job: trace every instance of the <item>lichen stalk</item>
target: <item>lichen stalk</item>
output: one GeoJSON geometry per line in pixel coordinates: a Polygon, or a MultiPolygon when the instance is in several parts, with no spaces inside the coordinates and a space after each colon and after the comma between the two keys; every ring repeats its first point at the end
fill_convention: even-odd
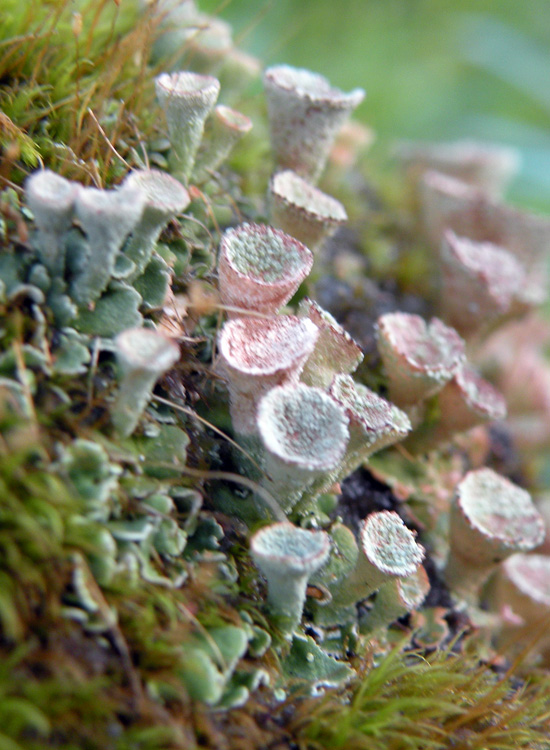
{"type": "Polygon", "coordinates": [[[360,633],[371,633],[385,629],[399,618],[404,616],[421,606],[429,591],[430,585],[425,568],[421,564],[412,575],[402,578],[396,578],[386,583],[378,590],[373,606],[369,611],[360,621],[360,633]]]}
{"type": "Polygon", "coordinates": [[[300,622],[306,595],[306,588],[309,577],[325,563],[330,549],[330,540],[325,531],[315,531],[298,528],[287,522],[283,522],[266,527],[255,533],[250,542],[251,555],[256,565],[265,576],[268,584],[268,604],[283,632],[290,635],[295,631],[300,622]]]}
{"type": "Polygon", "coordinates": [[[112,276],[116,259],[126,238],[133,230],[140,220],[146,200],[146,195],[142,190],[128,186],[124,186],[119,189],[111,190],[100,190],[93,188],[81,188],[78,193],[75,205],[75,214],[86,236],[88,245],[86,257],[71,282],[70,287],[70,295],[78,305],[83,306],[98,299],[106,288],[112,276]]]}
{"type": "Polygon", "coordinates": [[[134,263],[136,268],[133,276],[137,277],[144,271],[151,257],[156,244],[162,231],[169,222],[173,218],[187,207],[190,201],[189,193],[180,183],[169,175],[159,170],[135,170],[129,174],[123,183],[126,187],[139,189],[145,193],[146,198],[142,215],[124,248],[125,255],[134,263]]]}
{"type": "Polygon", "coordinates": [[[258,432],[265,450],[264,463],[266,475],[262,482],[278,500],[283,509],[288,513],[300,499],[304,491],[317,477],[329,475],[342,461],[349,437],[347,417],[339,405],[320,389],[312,388],[300,383],[295,385],[290,384],[274,388],[267,393],[259,404],[257,420],[258,432]]]}
{"type": "Polygon", "coordinates": [[[479,335],[510,314],[514,308],[521,306],[522,291],[526,283],[525,267],[507,250],[487,242],[476,242],[456,235],[451,230],[444,234],[440,256],[442,282],[440,296],[441,317],[458,331],[464,337],[479,335]]]}
{"type": "Polygon", "coordinates": [[[217,100],[220,88],[219,81],[213,77],[185,71],[170,74],[164,73],[155,79],[157,97],[161,106],[165,112],[171,146],[170,161],[172,174],[186,185],[193,169],[196,155],[203,135],[205,122],[217,100]]]}
{"type": "Polygon", "coordinates": [[[366,598],[376,591],[385,583],[397,577],[405,577],[413,575],[424,558],[424,549],[416,542],[414,533],[406,527],[399,515],[391,510],[371,513],[360,525],[360,553],[355,567],[351,574],[333,590],[333,604],[340,607],[353,604],[366,598]]]}
{"type": "Polygon", "coordinates": [[[245,115],[224,105],[217,105],[214,110],[211,119],[207,122],[205,136],[205,150],[199,155],[195,169],[196,178],[199,182],[206,179],[210,173],[223,164],[239,141],[252,129],[252,121],[245,115]]]}
{"type": "Polygon", "coordinates": [[[115,352],[120,370],[120,380],[119,389],[111,413],[112,421],[117,431],[121,436],[126,437],[134,431],[145,408],[151,397],[154,386],[160,377],[176,363],[180,355],[179,347],[177,343],[150,329],[135,328],[126,330],[115,338],[115,352]]]}
{"type": "Polygon", "coordinates": [[[62,276],[64,272],[65,260],[65,240],[66,234],[71,225],[74,213],[74,206],[79,187],[77,183],[71,182],[49,170],[45,169],[34,172],[27,180],[25,186],[25,192],[26,200],[33,214],[38,233],[37,251],[40,259],[52,276],[62,276]]]}

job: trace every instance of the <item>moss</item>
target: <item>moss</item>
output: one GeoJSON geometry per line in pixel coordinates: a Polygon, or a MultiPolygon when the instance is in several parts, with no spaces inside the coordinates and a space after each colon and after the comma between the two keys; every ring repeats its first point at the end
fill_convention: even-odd
{"type": "MultiPolygon", "coordinates": [[[[93,6],[84,2],[73,3],[66,0],[52,0],[37,6],[29,1],[5,0],[0,28],[3,45],[0,54],[0,78],[3,82],[0,105],[3,114],[0,142],[8,159],[16,166],[19,156],[23,163],[34,166],[38,158],[57,171],[77,177],[80,181],[104,184],[120,177],[128,171],[123,159],[133,159],[132,151],[153,127],[152,106],[154,87],[147,70],[147,59],[159,25],[150,16],[141,14],[137,0],[119,3],[103,1],[93,6]],[[136,122],[140,122],[141,131],[136,129],[136,122]]],[[[24,167],[18,174],[27,172],[24,167]]]]}
{"type": "Polygon", "coordinates": [[[486,665],[475,665],[470,654],[458,655],[446,650],[434,651],[430,656],[420,652],[407,652],[397,647],[368,672],[343,705],[336,702],[333,694],[317,702],[309,701],[299,704],[293,724],[293,731],[306,738],[308,748],[349,748],[353,750],[388,748],[395,750],[461,748],[505,750],[515,748],[544,748],[547,742],[548,720],[542,709],[545,699],[540,691],[543,684],[548,684],[548,677],[534,676],[528,683],[518,683],[510,673],[499,674],[486,665]]]}

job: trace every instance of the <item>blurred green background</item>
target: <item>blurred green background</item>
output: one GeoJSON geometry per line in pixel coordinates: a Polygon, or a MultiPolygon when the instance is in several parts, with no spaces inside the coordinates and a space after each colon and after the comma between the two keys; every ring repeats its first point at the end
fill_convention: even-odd
{"type": "Polygon", "coordinates": [[[345,89],[361,86],[367,90],[367,96],[357,115],[377,132],[380,145],[397,138],[444,140],[469,137],[518,146],[524,162],[508,196],[515,202],[550,212],[550,0],[224,0],[198,0],[201,8],[231,22],[243,49],[259,56],[266,65],[283,62],[315,70],[329,77],[333,84],[345,89]]]}

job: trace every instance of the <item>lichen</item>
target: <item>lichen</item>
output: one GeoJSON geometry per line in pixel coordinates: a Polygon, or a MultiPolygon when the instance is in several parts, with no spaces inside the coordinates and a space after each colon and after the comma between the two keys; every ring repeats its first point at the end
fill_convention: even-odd
{"type": "MultiPolygon", "coordinates": [[[[522,450],[513,422],[483,423],[504,416],[503,401],[491,384],[493,372],[473,345],[466,365],[463,342],[446,324],[429,318],[441,303],[438,244],[449,223],[460,236],[462,261],[498,300],[493,326],[534,306],[543,288],[540,263],[549,221],[505,206],[482,188],[425,173],[416,187],[427,225],[399,195],[402,176],[386,177],[382,188],[368,166],[328,155],[339,128],[364,95],[359,89],[345,95],[316,73],[280,66],[265,73],[275,164],[299,170],[289,193],[301,213],[329,208],[331,232],[350,210],[350,225],[318,250],[314,274],[312,253],[291,235],[268,226],[270,169],[263,98],[249,96],[246,87],[261,66],[235,51],[229,27],[198,12],[193,2],[148,4],[146,8],[59,4],[55,36],[43,8],[9,0],[5,22],[15,33],[3,42],[0,71],[9,91],[0,125],[8,187],[0,193],[0,671],[0,745],[19,750],[96,748],[363,747],[383,748],[544,746],[548,736],[549,639],[543,637],[527,661],[499,674],[505,638],[528,638],[505,575],[481,593],[486,578],[507,554],[532,547],[542,539],[542,521],[527,494],[549,483],[539,461],[547,437],[532,437],[530,452],[522,450]],[[396,351],[382,364],[377,353],[375,320],[386,313],[400,317],[396,351]],[[232,130],[253,130],[230,164],[216,161],[219,118],[232,130]],[[403,386],[405,411],[393,403],[393,378],[409,366],[415,376],[403,386]],[[175,103],[178,86],[190,93],[193,106],[208,87],[202,114],[175,103]],[[41,151],[45,165],[21,189],[32,149],[41,151]],[[37,143],[18,156],[4,137],[22,141],[22,126],[37,143]],[[206,119],[219,91],[248,115],[221,106],[206,119]],[[313,186],[330,158],[323,188],[343,200],[346,209],[313,186]],[[457,525],[488,540],[457,543],[457,525]],[[94,65],[66,57],[75,44],[94,65]],[[310,136],[294,127],[306,123],[321,138],[312,148],[310,136]],[[417,448],[399,444],[412,426],[417,448]],[[168,119],[154,100],[154,79],[168,119]],[[469,515],[457,522],[459,499],[469,515]],[[479,426],[456,439],[452,430],[479,426]],[[525,489],[513,486],[507,477],[520,477],[525,489]],[[423,232],[434,245],[430,259],[423,232]],[[194,70],[173,73],[183,62],[194,70]]],[[[437,158],[460,169],[484,155],[442,151],[437,158]]],[[[545,583],[530,554],[517,569],[545,583]]],[[[536,601],[527,628],[541,624],[536,601]]]]}
{"type": "Polygon", "coordinates": [[[387,574],[406,576],[412,574],[424,557],[423,549],[417,545],[414,535],[403,523],[397,514],[388,513],[384,515],[379,514],[373,524],[364,526],[361,533],[364,551],[370,561],[387,574]]]}
{"type": "Polygon", "coordinates": [[[273,283],[295,273],[301,268],[303,261],[295,245],[286,241],[280,233],[267,226],[260,234],[252,230],[248,230],[245,225],[239,233],[233,232],[228,235],[228,256],[235,267],[240,273],[251,276],[256,279],[265,283],[273,283]]]}

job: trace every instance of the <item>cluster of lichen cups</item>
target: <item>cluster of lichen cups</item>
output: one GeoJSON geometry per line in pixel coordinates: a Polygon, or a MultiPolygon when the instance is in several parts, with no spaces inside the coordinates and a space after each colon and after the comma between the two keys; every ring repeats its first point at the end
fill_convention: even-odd
{"type": "MultiPolygon", "coordinates": [[[[318,498],[337,491],[338,483],[380,450],[405,438],[414,426],[409,446],[424,451],[475,425],[504,417],[505,409],[501,396],[466,364],[464,343],[458,333],[436,318],[428,325],[419,317],[394,312],[377,321],[379,347],[388,378],[390,403],[350,377],[362,360],[362,351],[331,315],[306,297],[293,315],[281,311],[313,268],[313,252],[346,218],[344,207],[316,187],[338,130],[364,96],[361,89],[345,95],[316,74],[282,65],[267,70],[264,78],[277,172],[270,181],[268,198],[273,226],[245,223],[226,231],[221,238],[218,269],[220,301],[229,316],[219,335],[217,367],[228,383],[230,412],[235,436],[247,457],[236,460],[275,502],[277,516],[250,537],[251,557],[267,580],[267,604],[278,629],[288,641],[308,642],[308,661],[314,661],[317,646],[299,632],[309,580],[324,590],[325,600],[312,607],[315,624],[329,632],[344,627],[370,637],[421,604],[430,586],[423,565],[424,550],[396,512],[371,513],[361,522],[358,538],[340,522],[330,523],[318,498]],[[356,605],[378,591],[374,605],[358,619],[356,605]],[[438,420],[425,424],[426,404],[437,402],[438,420]]],[[[194,176],[207,180],[251,123],[239,113],[219,105],[211,119],[210,148],[199,152],[208,116],[212,114],[221,87],[214,77],[179,71],[156,78],[157,97],[166,114],[171,148],[169,164],[174,177],[148,169],[130,174],[120,188],[106,192],[80,186],[45,170],[30,177],[25,191],[36,224],[36,261],[19,282],[35,284],[47,301],[57,326],[68,335],[110,336],[120,371],[120,384],[112,406],[112,422],[119,435],[130,436],[136,429],[158,379],[178,361],[179,345],[154,329],[141,327],[145,312],[163,306],[171,271],[154,250],[163,227],[190,203],[186,187],[194,176]],[[114,328],[101,328],[102,309],[115,318],[114,328]],[[162,279],[149,294],[150,276],[162,279]]],[[[455,225],[445,200],[470,199],[471,188],[445,182],[449,178],[427,174],[423,181],[431,197],[425,212],[428,235],[435,242],[443,241],[440,264],[445,282],[441,315],[466,337],[482,312],[494,323],[523,311],[541,296],[536,276],[540,263],[541,222],[526,221],[529,249],[520,258],[519,238],[509,214],[485,197],[483,204],[495,227],[485,238],[468,216],[455,225]],[[467,290],[474,298],[463,315],[457,299],[467,290]],[[488,245],[509,237],[511,250],[488,245]]],[[[451,510],[450,552],[444,573],[457,598],[472,601],[497,563],[514,552],[531,550],[540,543],[544,527],[527,494],[488,469],[469,473],[459,485],[451,510]]],[[[243,499],[261,518],[263,505],[252,496],[243,499]]]]}
{"type": "Polygon", "coordinates": [[[384,314],[377,322],[377,334],[378,348],[387,373],[390,398],[408,413],[415,430],[407,441],[407,447],[414,452],[422,452],[443,445],[457,434],[482,424],[503,419],[506,415],[506,405],[503,397],[489,382],[483,379],[467,361],[465,343],[455,330],[436,318],[427,324],[420,316],[400,312],[384,314]],[[425,420],[428,403],[431,411],[430,421],[425,420]]]}
{"type": "Polygon", "coordinates": [[[383,543],[383,558],[370,560],[367,540],[360,549],[351,534],[341,530],[333,536],[317,528],[321,517],[315,498],[331,489],[376,451],[403,438],[411,428],[408,418],[401,410],[354,381],[350,375],[362,360],[361,350],[333,317],[311,300],[303,299],[295,316],[279,313],[313,266],[313,252],[346,216],[345,211],[311,184],[320,176],[336,131],[363,94],[345,95],[331,88],[325,79],[305,71],[282,66],[267,70],[265,80],[275,159],[281,170],[270,181],[269,201],[274,223],[286,231],[262,225],[245,224],[226,232],[222,239],[219,266],[220,299],[228,306],[230,318],[219,336],[220,368],[228,381],[231,416],[237,439],[262,469],[256,480],[272,494],[282,511],[301,524],[301,528],[284,521],[262,528],[251,539],[252,556],[268,581],[268,604],[281,630],[291,636],[300,622],[308,577],[315,573],[327,592],[327,602],[319,611],[318,621],[338,625],[357,621],[352,606],[394,578],[415,574],[424,554],[397,514],[375,513],[365,523],[375,525],[373,549],[383,543]],[[339,544],[347,546],[348,566],[338,566],[339,544]],[[347,580],[345,603],[341,600],[343,579],[347,580]],[[330,603],[332,589],[340,594],[330,603]],[[316,117],[304,118],[311,110],[316,117]]]}
{"type": "Polygon", "coordinates": [[[144,316],[164,306],[174,271],[156,250],[161,232],[172,219],[182,213],[190,203],[190,196],[185,186],[199,158],[196,170],[204,179],[227,157],[232,147],[252,126],[247,117],[224,106],[213,108],[219,92],[219,82],[211,77],[185,72],[173,75],[163,74],[156,79],[158,98],[165,110],[172,147],[173,171],[179,179],[158,170],[146,169],[132,171],[117,189],[101,190],[70,181],[46,169],[34,173],[26,182],[25,195],[35,221],[35,232],[32,238],[35,255],[23,259],[5,258],[4,293],[9,301],[23,294],[48,308],[56,328],[61,332],[62,345],[54,353],[54,371],[64,374],[80,372],[90,360],[90,337],[99,337],[100,348],[115,351],[119,363],[121,387],[113,408],[113,422],[121,435],[129,435],[133,432],[160,376],[175,363],[179,355],[178,345],[151,328],[142,330],[144,316]],[[206,120],[211,113],[212,133],[198,155],[206,120]]]}
{"type": "MultiPolygon", "coordinates": [[[[240,338],[231,353],[244,353],[240,378],[234,376],[235,364],[227,365],[233,422],[244,445],[253,452],[268,475],[259,481],[273,493],[286,513],[293,513],[303,524],[317,525],[311,500],[366,461],[369,454],[404,437],[412,425],[417,428],[406,444],[418,451],[440,446],[459,433],[506,416],[504,398],[468,364],[461,335],[436,318],[428,325],[420,317],[397,313],[382,316],[377,326],[379,348],[388,378],[390,397],[395,407],[355,383],[349,374],[358,365],[353,353],[348,361],[343,330],[335,346],[335,321],[308,300],[298,310],[318,326],[320,334],[297,333],[296,357],[288,369],[276,369],[272,337],[261,338],[261,325],[250,326],[252,339],[246,346],[240,338]],[[343,408],[347,425],[334,415],[329,447],[325,439],[327,428],[319,387],[343,408]],[[318,392],[310,400],[314,408],[298,404],[307,387],[295,382],[300,378],[318,392]],[[337,449],[343,426],[348,430],[347,447],[337,449]],[[438,419],[424,422],[428,401],[438,419]],[[255,412],[256,423],[241,424],[242,415],[255,412]],[[321,476],[314,460],[322,455],[325,470],[321,476]]],[[[330,560],[322,567],[320,531],[313,531],[307,564],[300,556],[288,558],[282,538],[288,533],[288,549],[303,548],[292,536],[297,530],[285,524],[273,526],[273,541],[265,528],[252,540],[253,557],[268,579],[272,611],[285,616],[290,631],[300,618],[280,592],[285,570],[299,570],[299,595],[290,598],[294,606],[304,598],[306,573],[314,564],[322,569],[315,579],[325,585],[331,596],[330,604],[314,608],[317,622],[328,627],[356,621],[355,604],[380,589],[374,608],[359,624],[363,632],[371,632],[420,604],[428,591],[427,577],[421,566],[423,551],[397,514],[373,513],[361,525],[359,545],[350,537],[346,538],[349,565],[333,574],[330,560]]],[[[442,244],[442,316],[469,336],[527,310],[542,296],[536,272],[540,269],[541,253],[538,232],[546,233],[546,224],[531,217],[524,222],[536,237],[515,235],[509,210],[496,211],[494,235],[513,236],[509,243],[517,255],[488,243],[459,224],[460,237],[446,229],[445,203],[437,226],[442,244]]],[[[544,538],[544,524],[527,493],[488,469],[468,473],[459,485],[451,509],[450,551],[443,573],[457,600],[475,604],[482,584],[500,561],[516,552],[535,549],[544,538]],[[464,498],[475,495],[473,506],[464,498]]],[[[271,216],[290,234],[315,246],[323,240],[309,223],[305,229],[304,211],[288,210],[292,202],[326,208],[330,199],[313,188],[324,163],[324,144],[319,147],[320,162],[312,166],[297,127],[312,99],[329,86],[315,75],[283,66],[266,71],[265,79],[274,155],[279,168],[270,183],[271,216]]],[[[495,194],[511,169],[513,158],[496,150],[489,157],[474,155],[484,166],[472,169],[495,194]]],[[[314,142],[317,130],[328,131],[314,120],[309,124],[309,143],[314,142]]],[[[226,327],[220,348],[223,363],[229,331],[226,327]]],[[[268,263],[257,275],[273,273],[273,264],[268,263]]],[[[272,331],[281,315],[265,324],[272,331]]],[[[428,234],[432,228],[426,208],[428,234]]],[[[241,230],[253,234],[253,226],[241,230]]]]}
{"type": "Polygon", "coordinates": [[[409,175],[414,174],[413,189],[420,208],[424,233],[435,256],[440,275],[440,310],[444,321],[450,323],[467,339],[482,337],[506,320],[524,314],[544,300],[546,295],[545,270],[550,223],[549,219],[508,206],[499,197],[519,164],[518,155],[510,149],[498,148],[467,142],[436,147],[408,148],[402,156],[409,175]]]}
{"type": "MultiPolygon", "coordinates": [[[[409,420],[399,409],[353,381],[349,374],[363,359],[359,348],[331,316],[307,298],[300,305],[296,316],[276,312],[292,295],[313,263],[310,251],[298,241],[276,229],[261,225],[246,224],[227,231],[222,239],[220,261],[220,299],[233,305],[241,299],[241,316],[234,312],[219,334],[219,365],[228,382],[232,422],[238,441],[262,468],[256,480],[273,495],[282,512],[300,518],[305,525],[316,525],[315,497],[329,490],[364,461],[368,455],[403,437],[409,429],[409,420]]],[[[253,557],[268,579],[268,599],[272,612],[281,617],[280,626],[291,635],[300,619],[305,596],[307,578],[325,563],[330,547],[327,532],[303,528],[285,522],[264,528],[252,538],[253,557]],[[295,579],[295,593],[289,591],[295,579]]],[[[363,597],[360,585],[354,595],[356,601],[363,597]]]]}
{"type": "MultiPolygon", "coordinates": [[[[510,149],[469,142],[450,144],[405,144],[398,152],[421,216],[423,230],[439,269],[439,311],[443,320],[456,328],[467,341],[478,345],[501,324],[530,312],[547,297],[546,270],[550,228],[549,219],[507,206],[499,198],[519,163],[518,154],[510,149]]],[[[513,641],[525,645],[525,637],[540,628],[548,610],[548,587],[545,577],[550,558],[542,554],[525,554],[542,544],[546,526],[526,492],[486,468],[468,473],[457,487],[450,518],[450,551],[445,570],[446,581],[457,597],[474,605],[484,584],[498,563],[506,558],[494,580],[489,600],[503,630],[497,645],[510,647],[513,641]]],[[[454,433],[506,416],[505,398],[463,361],[453,368],[443,387],[437,385],[431,405],[438,416],[429,424],[421,425],[411,439],[411,447],[419,451],[435,447],[454,433]]],[[[385,356],[387,341],[380,344],[392,390],[403,388],[402,371],[393,375],[391,370],[399,355],[402,364],[407,357],[405,351],[410,345],[396,328],[392,333],[400,351],[385,356]]],[[[420,363],[409,360],[405,369],[428,388],[430,383],[420,363]]],[[[416,418],[421,422],[426,403],[422,398],[411,405],[416,418]]],[[[541,638],[535,651],[548,660],[546,640],[541,638]]],[[[440,361],[448,360],[453,336],[446,335],[446,352],[440,361]]],[[[380,328],[381,340],[388,337],[380,328]]]]}
{"type": "MultiPolygon", "coordinates": [[[[7,298],[24,293],[45,304],[56,328],[69,338],[70,355],[55,351],[56,361],[75,360],[65,372],[84,372],[94,345],[115,355],[120,383],[111,405],[111,422],[119,436],[128,437],[137,429],[158,380],[179,358],[178,342],[155,330],[151,316],[143,328],[144,316],[162,307],[169,287],[171,271],[155,250],[164,226],[187,207],[190,199],[186,187],[193,174],[208,175],[220,156],[196,158],[206,119],[213,107],[219,88],[215,79],[186,72],[160,75],[156,82],[159,101],[165,110],[172,147],[171,166],[178,179],[154,170],[133,171],[118,189],[106,190],[83,187],[44,169],[27,180],[26,195],[35,220],[34,259],[24,268],[17,268],[7,298]],[[146,282],[157,276],[151,290],[146,282]]],[[[220,360],[229,379],[235,434],[261,466],[260,484],[278,500],[281,518],[303,502],[303,517],[315,524],[314,500],[375,451],[405,435],[409,426],[407,418],[398,410],[348,377],[362,359],[361,351],[334,319],[310,300],[303,300],[297,315],[278,314],[311,269],[314,256],[304,244],[282,231],[268,226],[247,224],[227,231],[222,237],[219,266],[220,298],[231,319],[225,324],[219,340],[220,360]]],[[[251,541],[252,556],[268,579],[268,602],[282,632],[291,637],[300,623],[308,578],[326,563],[335,546],[326,531],[301,528],[286,522],[263,528],[251,541]],[[277,577],[294,587],[292,595],[277,588],[277,577]]],[[[95,461],[100,475],[110,464],[103,450],[84,443],[68,448],[63,454],[75,477],[82,462],[95,461]]],[[[218,108],[216,124],[211,129],[227,154],[227,129],[244,133],[249,126],[234,112],[218,108]]],[[[117,529],[122,543],[146,542],[156,527],[138,522],[135,529],[117,529]]],[[[85,562],[75,559],[75,587],[81,600],[89,602],[85,562]]],[[[116,562],[97,566],[105,583],[113,578],[116,562]]],[[[116,544],[109,532],[103,535],[109,559],[116,560],[116,544]]],[[[167,543],[171,556],[185,547],[185,533],[174,544],[167,543]]],[[[138,557],[149,579],[156,580],[143,557],[138,557]]],[[[169,498],[157,510],[170,512],[169,498]]],[[[109,513],[102,507],[99,520],[109,520],[109,513]]],[[[310,654],[314,643],[304,645],[310,654]]],[[[161,585],[176,585],[165,579],[161,585]]]]}

